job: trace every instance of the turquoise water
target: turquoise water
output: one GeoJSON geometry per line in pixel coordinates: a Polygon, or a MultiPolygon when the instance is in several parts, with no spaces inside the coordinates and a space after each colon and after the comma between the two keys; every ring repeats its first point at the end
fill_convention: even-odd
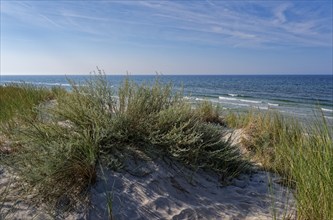
{"type": "MultiPolygon", "coordinates": [[[[187,99],[191,102],[199,102],[203,100],[209,100],[227,109],[235,109],[242,110],[250,108],[256,108],[265,111],[269,109],[274,109],[282,113],[300,118],[306,119],[316,114],[323,114],[328,121],[333,121],[333,75],[259,75],[245,75],[241,76],[221,75],[214,75],[210,76],[204,75],[182,75],[172,76],[160,76],[161,82],[172,82],[177,90],[183,87],[187,99]]],[[[1,76],[0,84],[15,83],[23,82],[46,86],[60,85],[69,88],[69,85],[66,76],[51,76],[1,76]]],[[[155,76],[131,76],[131,79],[139,83],[154,81],[155,76]]],[[[125,76],[114,76],[108,75],[107,78],[116,89],[125,76]]],[[[67,76],[69,78],[82,83],[87,76],[67,76]]]]}

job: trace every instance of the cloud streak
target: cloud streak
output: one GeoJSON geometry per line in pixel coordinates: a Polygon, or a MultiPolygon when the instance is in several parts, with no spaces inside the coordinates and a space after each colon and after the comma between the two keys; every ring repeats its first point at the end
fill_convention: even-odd
{"type": "Polygon", "coordinates": [[[1,9],[2,13],[23,23],[47,29],[57,29],[61,31],[82,33],[101,40],[110,38],[122,41],[128,41],[135,38],[143,44],[168,42],[173,43],[179,42],[183,43],[214,46],[249,47],[265,48],[294,46],[295,47],[332,47],[332,10],[315,2],[308,4],[293,2],[254,2],[238,1],[232,2],[208,0],[204,2],[195,1],[191,2],[175,1],[102,1],[87,2],[83,1],[78,3],[68,2],[40,2],[34,1],[22,3],[18,2],[3,2],[1,9]]]}

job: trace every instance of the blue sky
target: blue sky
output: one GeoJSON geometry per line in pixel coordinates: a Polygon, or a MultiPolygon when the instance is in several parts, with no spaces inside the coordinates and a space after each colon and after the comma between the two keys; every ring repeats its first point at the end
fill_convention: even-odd
{"type": "Polygon", "coordinates": [[[153,74],[157,71],[166,74],[332,74],[332,0],[326,1],[222,1],[205,0],[187,1],[77,1],[37,1],[13,1],[1,0],[1,74],[87,74],[98,66],[111,74],[124,74],[128,71],[133,74],[153,74]]]}

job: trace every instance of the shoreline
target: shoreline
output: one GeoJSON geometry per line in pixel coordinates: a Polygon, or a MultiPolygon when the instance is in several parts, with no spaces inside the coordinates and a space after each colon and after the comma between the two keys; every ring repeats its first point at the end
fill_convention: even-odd
{"type": "MultiPolygon", "coordinates": [[[[206,86],[197,88],[196,81],[191,82],[191,75],[183,76],[176,76],[164,75],[159,77],[164,82],[170,80],[174,83],[176,90],[181,89],[180,80],[184,85],[184,98],[187,98],[189,102],[197,103],[203,101],[209,101],[232,111],[246,111],[252,109],[257,109],[262,111],[275,110],[280,112],[285,115],[298,118],[304,121],[308,118],[313,118],[314,115],[319,115],[323,114],[326,119],[333,127],[333,105],[332,100],[327,97],[332,94],[327,93],[328,96],[318,94],[311,92],[310,84],[304,86],[303,90],[309,89],[312,99],[306,92],[302,95],[298,95],[296,90],[292,93],[282,93],[277,96],[276,94],[269,92],[270,96],[267,95],[269,90],[257,88],[251,91],[252,86],[248,86],[244,89],[237,90],[230,86],[235,85],[234,78],[238,80],[237,76],[223,76],[233,84],[223,89],[226,85],[224,84],[217,88],[212,79],[218,79],[218,74],[211,79],[207,79],[203,76],[193,76],[203,81],[207,80],[206,86]]],[[[21,84],[24,81],[19,81],[20,77],[25,81],[37,86],[45,86],[49,88],[53,86],[59,86],[68,90],[71,86],[63,76],[44,76],[42,79],[38,79],[38,76],[4,76],[1,83],[7,83],[14,81],[21,84]]],[[[156,77],[152,75],[146,76],[131,75],[129,77],[138,83],[147,82],[152,83],[156,77]]],[[[122,76],[107,75],[107,79],[117,89],[126,76],[122,76]]],[[[73,79],[81,83],[92,75],[72,75],[73,79]]],[[[246,80],[245,82],[256,83],[256,78],[251,79],[251,76],[244,76],[246,80]]],[[[300,83],[296,74],[295,83],[300,83]]],[[[260,83],[257,81],[257,87],[260,87],[260,83]]],[[[333,91],[333,88],[325,88],[328,89],[333,91]]],[[[280,76],[284,78],[289,76],[280,76]]],[[[316,76],[312,75],[311,79],[316,76]]],[[[321,94],[324,91],[320,90],[321,94]]],[[[326,77],[330,75],[323,75],[326,77]]],[[[268,76],[261,76],[264,78],[268,76]]]]}

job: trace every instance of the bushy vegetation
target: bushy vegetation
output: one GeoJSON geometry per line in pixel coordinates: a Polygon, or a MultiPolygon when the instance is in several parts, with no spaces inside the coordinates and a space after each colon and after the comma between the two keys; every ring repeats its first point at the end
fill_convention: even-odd
{"type": "Polygon", "coordinates": [[[209,123],[213,123],[217,124],[224,125],[224,121],[221,116],[221,110],[220,105],[214,106],[212,102],[208,101],[204,100],[206,101],[199,102],[197,106],[196,107],[196,111],[199,117],[200,118],[204,121],[209,123]]]}
{"type": "Polygon", "coordinates": [[[64,194],[75,198],[83,193],[86,188],[96,180],[96,165],[98,161],[115,169],[121,167],[128,155],[135,151],[140,151],[148,156],[159,155],[173,158],[190,167],[208,169],[218,172],[226,178],[234,176],[248,169],[248,164],[241,156],[237,148],[231,146],[228,142],[222,141],[223,132],[220,125],[216,124],[211,118],[217,119],[216,110],[212,105],[202,105],[195,109],[182,98],[182,94],[173,91],[172,85],[161,84],[158,79],[152,84],[145,84],[139,85],[126,78],[117,92],[113,90],[104,75],[100,74],[86,81],[84,87],[71,82],[72,90],[68,93],[53,93],[57,102],[42,108],[35,108],[35,114],[43,113],[44,117],[25,117],[24,123],[14,137],[20,144],[20,149],[8,156],[7,161],[24,180],[45,199],[46,197],[53,203],[64,194]]]}
{"type": "Polygon", "coordinates": [[[290,118],[287,118],[276,112],[265,112],[252,111],[239,117],[232,115],[227,118],[232,125],[240,127],[244,129],[245,135],[242,140],[242,144],[250,151],[252,159],[262,164],[263,167],[268,170],[278,172],[284,179],[285,184],[295,189],[295,194],[298,219],[333,219],[333,139],[332,141],[333,132],[328,126],[324,118],[320,118],[315,122],[309,123],[305,126],[290,118]]]}

